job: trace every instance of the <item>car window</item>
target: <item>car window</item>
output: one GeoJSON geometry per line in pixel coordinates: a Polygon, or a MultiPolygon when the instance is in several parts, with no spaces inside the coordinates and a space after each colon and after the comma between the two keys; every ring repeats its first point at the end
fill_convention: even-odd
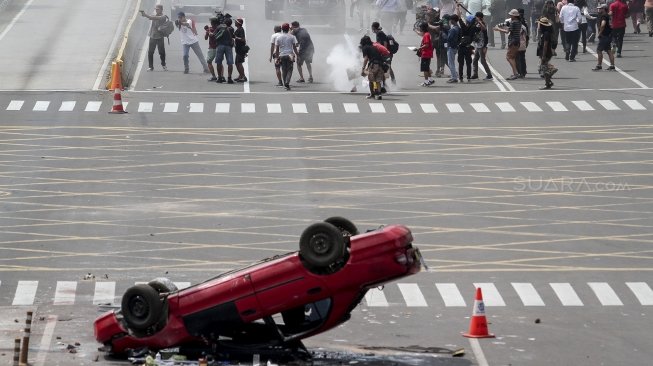
{"type": "Polygon", "coordinates": [[[326,321],[331,310],[332,302],[329,298],[306,304],[302,306],[284,311],[278,314],[273,317],[275,321],[284,335],[290,336],[307,332],[319,327],[326,321]]]}

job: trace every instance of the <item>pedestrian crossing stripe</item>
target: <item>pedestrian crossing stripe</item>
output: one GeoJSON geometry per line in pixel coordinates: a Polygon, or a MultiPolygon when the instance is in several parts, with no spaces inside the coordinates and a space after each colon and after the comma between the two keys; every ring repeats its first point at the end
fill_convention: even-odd
{"type": "MultiPolygon", "coordinates": [[[[185,104],[174,102],[157,103],[145,101],[132,103],[138,113],[177,113],[181,112],[198,113],[232,113],[237,112],[245,114],[259,113],[276,114],[286,113],[305,114],[311,111],[321,114],[333,114],[341,111],[348,114],[369,113],[390,113],[405,114],[422,113],[427,114],[440,113],[435,103],[420,103],[416,106],[405,102],[329,103],[325,102],[307,103],[293,103],[286,105],[279,103],[264,103],[257,110],[257,103],[216,103],[213,109],[209,103],[191,102],[185,104]]],[[[529,113],[546,111],[561,112],[578,111],[582,112],[601,111],[619,111],[623,110],[638,111],[646,111],[648,106],[637,100],[629,99],[617,101],[600,99],[595,101],[582,100],[533,102],[535,101],[486,103],[482,102],[458,103],[445,103],[441,106],[441,110],[451,113],[463,113],[469,110],[478,113],[500,112],[505,113],[525,112],[529,113]]],[[[51,101],[36,101],[32,106],[24,100],[11,100],[4,109],[8,111],[16,111],[29,110],[36,112],[58,111],[63,112],[73,112],[77,108],[87,112],[98,112],[102,109],[103,101],[87,101],[84,107],[78,107],[85,104],[70,100],[61,102],[58,107],[51,107],[51,101]]],[[[128,102],[123,102],[123,108],[127,110],[128,102]]],[[[649,104],[653,105],[653,100],[649,100],[649,104]]]]}
{"type": "MultiPolygon", "coordinates": [[[[653,291],[647,282],[626,282],[624,287],[620,284],[615,286],[605,282],[588,282],[584,284],[574,285],[570,283],[551,283],[547,284],[553,292],[554,298],[543,299],[542,294],[549,294],[545,285],[538,289],[534,284],[526,282],[511,282],[509,287],[490,282],[482,282],[464,285],[453,283],[419,284],[401,282],[388,285],[383,288],[372,288],[365,295],[363,305],[370,307],[383,307],[404,306],[414,308],[434,306],[452,308],[467,307],[466,297],[471,301],[474,293],[473,288],[481,288],[486,306],[493,307],[521,306],[528,307],[561,306],[568,307],[597,306],[616,307],[635,304],[646,306],[653,306],[653,291]],[[581,299],[576,289],[589,289],[593,295],[587,295],[587,291],[581,291],[587,298],[581,299]]],[[[7,289],[13,287],[6,282],[0,282],[0,306],[7,305],[17,306],[50,305],[58,306],[88,304],[98,305],[120,303],[116,293],[118,284],[114,281],[57,281],[52,293],[52,287],[40,285],[40,281],[27,281],[19,280],[15,286],[13,296],[7,297],[7,289]],[[92,287],[92,297],[90,293],[92,287]]],[[[180,290],[191,286],[191,282],[174,282],[180,290]]],[[[120,283],[121,291],[134,284],[147,283],[139,281],[132,283],[120,283]]]]}

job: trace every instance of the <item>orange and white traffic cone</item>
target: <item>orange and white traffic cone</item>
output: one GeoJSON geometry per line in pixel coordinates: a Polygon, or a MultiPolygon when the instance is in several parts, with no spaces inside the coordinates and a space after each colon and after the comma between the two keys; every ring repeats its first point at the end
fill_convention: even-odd
{"type": "Polygon", "coordinates": [[[463,334],[464,337],[475,338],[492,338],[496,336],[489,333],[487,322],[485,314],[485,306],[483,301],[481,288],[480,287],[476,289],[476,294],[472,316],[468,333],[463,334]]]}
{"type": "Polygon", "coordinates": [[[124,109],[123,107],[120,88],[116,88],[114,91],[113,105],[112,110],[108,112],[110,113],[119,114],[127,113],[124,109]]]}
{"type": "Polygon", "coordinates": [[[117,89],[124,90],[124,89],[122,85],[121,61],[119,62],[113,62],[112,65],[111,77],[110,86],[108,89],[113,91],[113,90],[117,89]]]}

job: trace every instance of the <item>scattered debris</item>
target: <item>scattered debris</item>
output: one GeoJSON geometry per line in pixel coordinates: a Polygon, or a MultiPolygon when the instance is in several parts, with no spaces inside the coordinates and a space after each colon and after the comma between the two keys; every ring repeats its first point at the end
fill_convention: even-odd
{"type": "Polygon", "coordinates": [[[541,322],[540,318],[536,318],[535,320],[535,324],[540,324],[541,322]]]}
{"type": "Polygon", "coordinates": [[[104,279],[109,279],[109,275],[108,274],[104,274],[104,279]]]}
{"type": "Polygon", "coordinates": [[[153,233],[148,234],[151,236],[155,236],[155,234],[153,233]]]}
{"type": "Polygon", "coordinates": [[[83,280],[90,280],[95,279],[95,275],[93,275],[93,274],[89,272],[88,274],[84,275],[83,280]]]}
{"type": "Polygon", "coordinates": [[[461,349],[454,350],[452,354],[452,357],[463,357],[465,354],[465,349],[463,348],[459,348],[461,349]]]}
{"type": "Polygon", "coordinates": [[[99,360],[99,355],[96,354],[93,358],[93,362],[98,362],[99,360]]]}

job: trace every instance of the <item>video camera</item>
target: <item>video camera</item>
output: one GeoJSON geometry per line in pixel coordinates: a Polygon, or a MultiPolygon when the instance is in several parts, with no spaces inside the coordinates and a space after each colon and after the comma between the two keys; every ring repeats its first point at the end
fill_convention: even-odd
{"type": "Polygon", "coordinates": [[[228,18],[232,18],[232,16],[228,13],[222,13],[222,11],[218,10],[219,11],[215,11],[215,17],[218,21],[218,24],[224,24],[226,19],[228,18]]]}

